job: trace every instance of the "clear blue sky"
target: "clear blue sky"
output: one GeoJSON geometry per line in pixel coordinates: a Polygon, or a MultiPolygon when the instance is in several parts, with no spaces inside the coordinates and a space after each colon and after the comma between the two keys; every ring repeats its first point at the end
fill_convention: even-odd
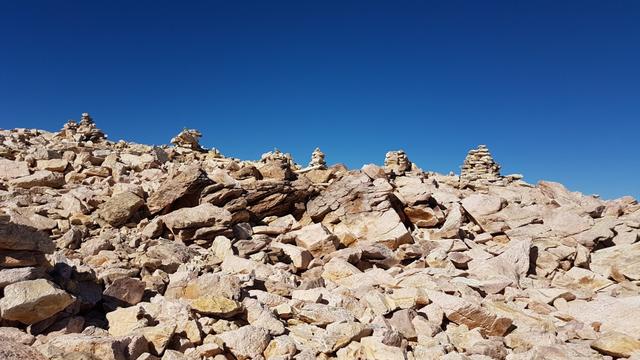
{"type": "Polygon", "coordinates": [[[347,1],[58,1],[0,0],[0,128],[26,127],[58,130],[66,120],[88,110],[111,139],[163,144],[185,126],[201,129],[205,146],[216,147],[229,156],[252,160],[275,147],[291,153],[298,162],[307,163],[312,150],[320,145],[331,163],[342,162],[351,167],[382,162],[386,151],[401,148],[423,169],[457,173],[468,149],[485,142],[506,173],[523,173],[530,183],[543,179],[564,182],[570,189],[611,198],[629,194],[640,198],[640,1],[347,1]]]}

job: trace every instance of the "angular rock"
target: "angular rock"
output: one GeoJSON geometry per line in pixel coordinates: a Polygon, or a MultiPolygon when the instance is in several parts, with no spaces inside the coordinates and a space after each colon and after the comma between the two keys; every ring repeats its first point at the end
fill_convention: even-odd
{"type": "Polygon", "coordinates": [[[247,325],[236,330],[228,331],[216,336],[223,341],[226,348],[228,348],[233,355],[240,360],[247,359],[253,359],[261,357],[268,345],[271,338],[267,330],[255,326],[247,325]]]}
{"type": "Polygon", "coordinates": [[[103,294],[105,301],[111,302],[118,306],[122,306],[135,305],[141,301],[145,290],[145,284],[141,280],[134,278],[128,278],[124,277],[116,280],[104,290],[103,294]]]}
{"type": "Polygon", "coordinates": [[[455,323],[461,325],[466,325],[469,329],[480,328],[483,334],[490,336],[504,336],[512,325],[512,319],[497,316],[486,309],[461,298],[434,291],[427,291],[427,295],[430,300],[444,310],[446,317],[455,323]]]}
{"type": "Polygon", "coordinates": [[[46,360],[47,358],[41,353],[35,349],[29,346],[13,341],[6,339],[0,339],[0,359],[7,360],[46,360]]]}
{"type": "Polygon", "coordinates": [[[55,250],[55,246],[52,240],[46,234],[28,226],[10,223],[7,219],[3,220],[0,216],[0,249],[13,250],[23,250],[40,252],[45,253],[50,253],[55,250]]]}
{"type": "Polygon", "coordinates": [[[182,208],[174,211],[162,217],[162,220],[169,229],[175,233],[183,229],[198,228],[217,225],[226,226],[231,224],[231,215],[227,210],[208,203],[205,203],[194,207],[182,208]]]}
{"type": "Polygon", "coordinates": [[[601,249],[592,253],[591,258],[590,269],[596,273],[608,278],[610,277],[618,281],[622,281],[625,278],[632,280],[640,280],[640,242],[631,244],[619,245],[607,248],[601,249]]]}
{"type": "Polygon", "coordinates": [[[609,332],[604,334],[595,341],[591,343],[591,347],[603,354],[616,357],[629,357],[635,354],[640,356],[640,341],[636,338],[621,333],[613,332],[609,332]]]}
{"type": "Polygon", "coordinates": [[[63,290],[59,289],[54,283],[44,279],[39,279],[35,280],[29,280],[16,283],[6,286],[4,290],[4,296],[0,301],[0,314],[3,319],[19,321],[24,324],[32,324],[47,319],[61,311],[74,302],[74,297],[63,290]]]}
{"type": "Polygon", "coordinates": [[[17,187],[28,189],[35,187],[44,187],[59,188],[63,186],[65,182],[64,176],[62,174],[53,172],[46,170],[37,171],[33,174],[14,179],[10,181],[10,184],[17,187]]]}
{"type": "Polygon", "coordinates": [[[30,174],[29,169],[27,162],[23,161],[13,161],[8,159],[0,158],[0,179],[8,180],[27,176],[30,174]]]}
{"type": "Polygon", "coordinates": [[[295,238],[297,245],[309,251],[314,256],[320,256],[329,254],[336,250],[336,244],[337,240],[335,236],[328,231],[326,227],[321,224],[312,224],[291,233],[295,238]]]}
{"type": "Polygon", "coordinates": [[[147,201],[147,205],[152,215],[168,209],[173,205],[194,206],[203,188],[212,182],[199,167],[192,166],[185,169],[177,175],[172,178],[167,180],[155,191],[151,194],[147,201]]]}
{"type": "Polygon", "coordinates": [[[100,207],[96,214],[99,219],[114,227],[122,225],[144,205],[144,200],[135,194],[128,192],[123,192],[114,195],[100,207]]]}

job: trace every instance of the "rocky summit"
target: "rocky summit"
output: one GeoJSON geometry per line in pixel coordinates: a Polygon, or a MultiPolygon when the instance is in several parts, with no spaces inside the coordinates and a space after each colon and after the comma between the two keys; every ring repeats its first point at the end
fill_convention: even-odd
{"type": "Polygon", "coordinates": [[[453,359],[640,359],[640,205],[631,197],[608,201],[574,192],[555,182],[526,183],[521,175],[500,175],[500,167],[485,145],[473,150],[461,162],[462,173],[444,175],[420,169],[403,150],[381,154],[382,167],[370,163],[355,171],[336,164],[317,147],[301,167],[290,155],[274,148],[255,161],[241,161],[200,145],[201,132],[187,128],[170,140],[173,145],[151,146],[109,139],[86,112],[79,122],[69,121],[58,133],[29,129],[0,130],[0,359],[174,360],[187,359],[453,359]]]}

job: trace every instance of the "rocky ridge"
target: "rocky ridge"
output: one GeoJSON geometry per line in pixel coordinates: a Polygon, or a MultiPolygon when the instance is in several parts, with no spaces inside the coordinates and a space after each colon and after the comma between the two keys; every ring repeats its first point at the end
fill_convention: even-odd
{"type": "Polygon", "coordinates": [[[79,123],[70,120],[58,133],[29,129],[0,130],[0,359],[111,359],[115,360],[188,359],[584,359],[640,358],[640,282],[640,205],[630,197],[610,201],[569,191],[556,182],[527,183],[518,175],[503,176],[485,146],[469,152],[461,176],[424,172],[402,151],[387,152],[383,168],[370,163],[355,171],[340,165],[328,166],[321,150],[316,148],[307,167],[298,166],[289,154],[275,150],[252,162],[235,159],[199,145],[200,131],[186,129],[171,140],[174,145],[157,147],[121,141],[110,142],[86,112],[79,123]]]}

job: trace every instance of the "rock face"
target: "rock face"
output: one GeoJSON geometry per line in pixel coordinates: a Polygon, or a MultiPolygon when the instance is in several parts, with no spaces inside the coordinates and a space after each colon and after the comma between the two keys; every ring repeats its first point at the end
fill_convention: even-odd
{"type": "Polygon", "coordinates": [[[500,167],[494,160],[486,146],[487,145],[479,145],[478,148],[470,150],[467,155],[462,166],[460,179],[463,181],[468,182],[491,182],[500,179],[500,167]]]}
{"type": "Polygon", "coordinates": [[[317,148],[308,167],[300,168],[289,154],[274,150],[257,161],[243,161],[202,149],[198,142],[201,133],[188,130],[173,139],[174,146],[153,147],[134,143],[109,141],[87,113],[80,123],[68,122],[58,134],[28,129],[0,130],[0,359],[109,359],[113,360],[194,359],[602,359],[638,357],[640,340],[640,269],[640,205],[630,197],[610,201],[570,191],[556,182],[525,183],[520,176],[502,176],[485,146],[469,152],[460,176],[424,172],[412,164],[403,151],[388,152],[383,168],[372,163],[351,171],[341,165],[327,166],[322,152],[317,148]]]}

